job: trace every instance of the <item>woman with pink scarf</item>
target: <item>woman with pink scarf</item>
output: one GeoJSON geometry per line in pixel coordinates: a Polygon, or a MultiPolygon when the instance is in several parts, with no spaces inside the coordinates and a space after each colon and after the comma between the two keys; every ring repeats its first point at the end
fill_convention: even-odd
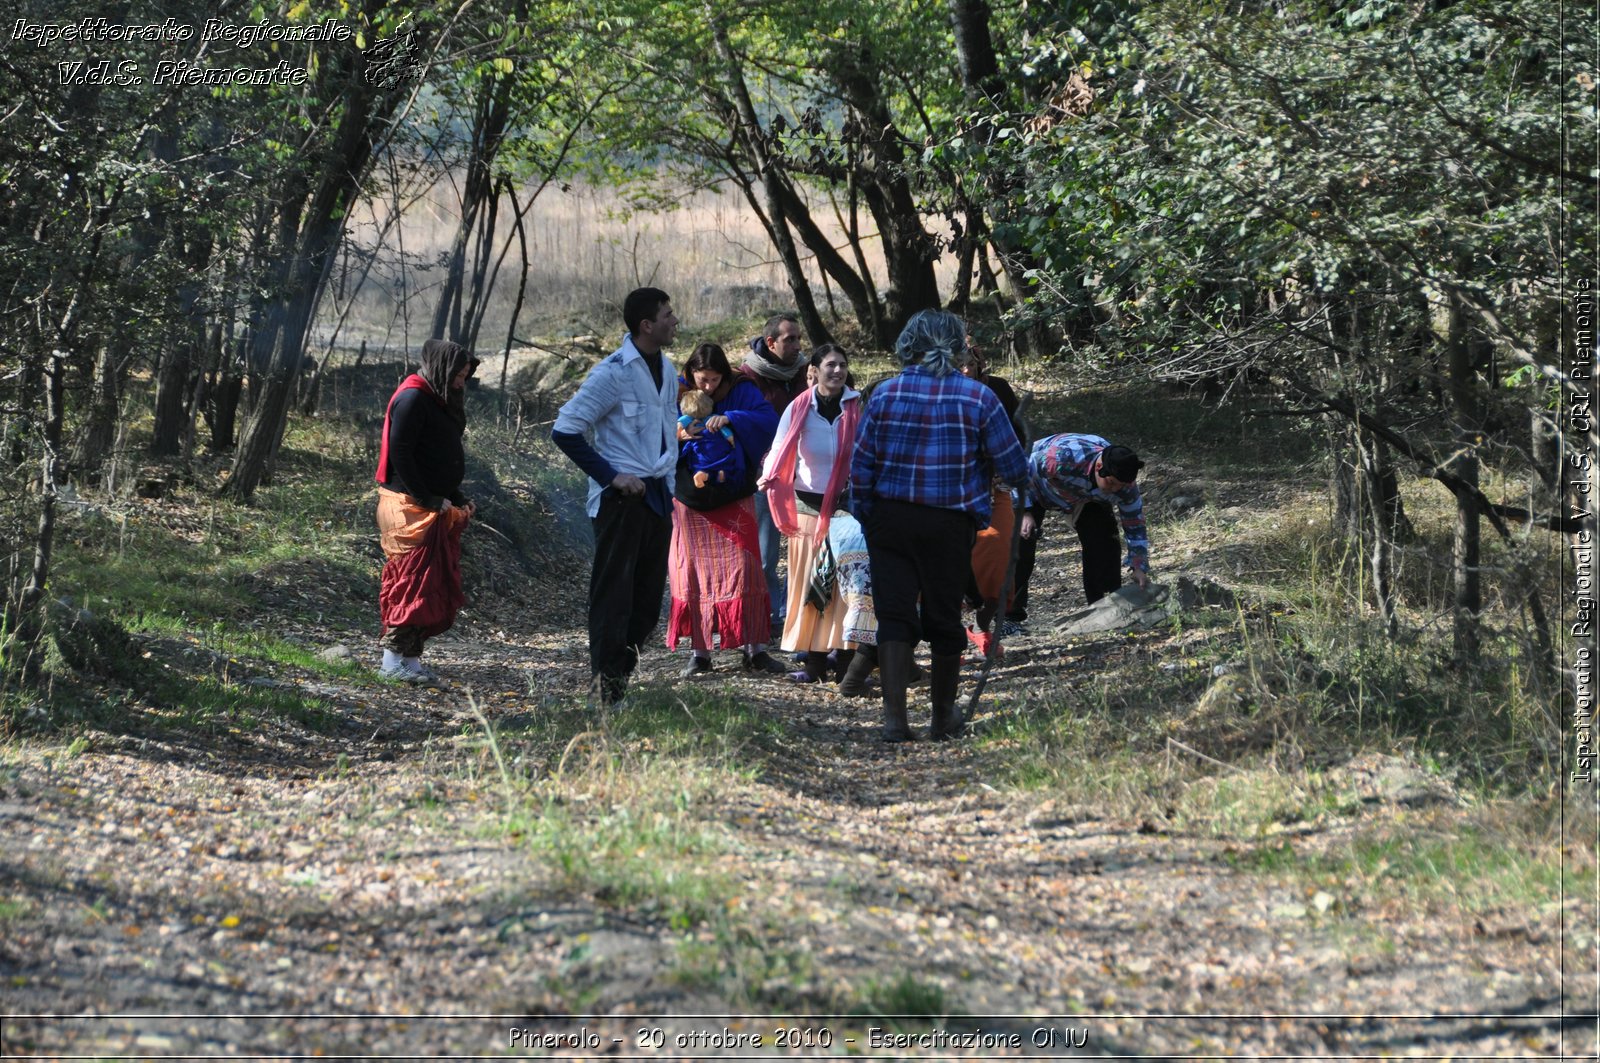
{"type": "MultiPolygon", "coordinates": [[[[782,415],[760,479],[778,529],[786,537],[788,553],[788,605],[781,645],[786,652],[806,652],[804,670],[790,674],[797,682],[817,682],[826,674],[830,651],[852,652],[861,634],[859,608],[853,610],[842,591],[838,560],[830,543],[830,523],[853,520],[848,513],[848,475],[862,404],[860,393],[848,385],[848,355],[838,345],[826,344],[814,351],[810,361],[817,383],[796,397],[782,415]]],[[[859,688],[873,665],[869,656],[854,685],[859,688]]]]}

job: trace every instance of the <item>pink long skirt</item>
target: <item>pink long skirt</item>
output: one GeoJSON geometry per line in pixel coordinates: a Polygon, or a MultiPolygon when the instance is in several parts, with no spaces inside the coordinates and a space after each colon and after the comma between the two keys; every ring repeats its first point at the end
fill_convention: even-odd
{"type": "Polygon", "coordinates": [[[714,634],[723,649],[768,642],[770,634],[770,608],[761,563],[753,497],[710,511],[693,510],[674,499],[669,568],[672,600],[666,635],[667,648],[676,649],[681,638],[688,637],[694,650],[712,650],[714,634]]]}

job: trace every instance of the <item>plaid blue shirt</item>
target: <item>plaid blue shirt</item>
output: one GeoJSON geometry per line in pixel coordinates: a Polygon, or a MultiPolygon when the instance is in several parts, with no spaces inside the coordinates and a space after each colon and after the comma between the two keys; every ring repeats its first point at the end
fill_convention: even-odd
{"type": "Polygon", "coordinates": [[[954,371],[940,378],[916,364],[873,389],[862,418],[851,468],[852,505],[857,519],[864,519],[875,499],[887,499],[970,512],[981,528],[989,526],[992,483],[995,476],[1018,486],[1027,480],[1027,459],[998,399],[989,388],[954,371]]]}
{"type": "Polygon", "coordinates": [[[1104,438],[1086,434],[1059,434],[1040,439],[1033,445],[1029,460],[1029,501],[1070,511],[1090,499],[1112,504],[1116,507],[1129,551],[1124,563],[1133,569],[1148,571],[1148,543],[1141,492],[1136,482],[1115,493],[1106,492],[1096,485],[1093,470],[1100,453],[1111,445],[1104,438]]]}

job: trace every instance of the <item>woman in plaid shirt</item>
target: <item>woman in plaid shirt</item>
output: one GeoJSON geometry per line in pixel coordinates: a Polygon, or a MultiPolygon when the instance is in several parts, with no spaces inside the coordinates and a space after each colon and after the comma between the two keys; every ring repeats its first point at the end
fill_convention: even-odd
{"type": "Polygon", "coordinates": [[[966,329],[959,318],[944,311],[924,310],[911,317],[895,346],[903,372],[875,388],[864,412],[851,465],[852,509],[866,532],[879,630],[878,657],[884,709],[884,741],[901,742],[913,738],[907,721],[906,691],[915,643],[926,638],[932,654],[930,689],[933,739],[955,738],[964,728],[956,706],[961,654],[967,642],[960,612],[976,533],[989,524],[993,477],[1021,486],[1027,479],[1027,460],[1001,404],[992,390],[956,371],[966,352],[966,329]]]}

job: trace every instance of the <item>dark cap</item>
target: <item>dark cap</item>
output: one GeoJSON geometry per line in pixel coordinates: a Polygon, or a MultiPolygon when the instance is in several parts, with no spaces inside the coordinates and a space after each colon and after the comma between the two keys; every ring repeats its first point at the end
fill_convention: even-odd
{"type": "Polygon", "coordinates": [[[1133,450],[1124,446],[1112,445],[1102,451],[1100,457],[1101,473],[1124,483],[1131,483],[1135,481],[1139,470],[1145,465],[1133,450]]]}

